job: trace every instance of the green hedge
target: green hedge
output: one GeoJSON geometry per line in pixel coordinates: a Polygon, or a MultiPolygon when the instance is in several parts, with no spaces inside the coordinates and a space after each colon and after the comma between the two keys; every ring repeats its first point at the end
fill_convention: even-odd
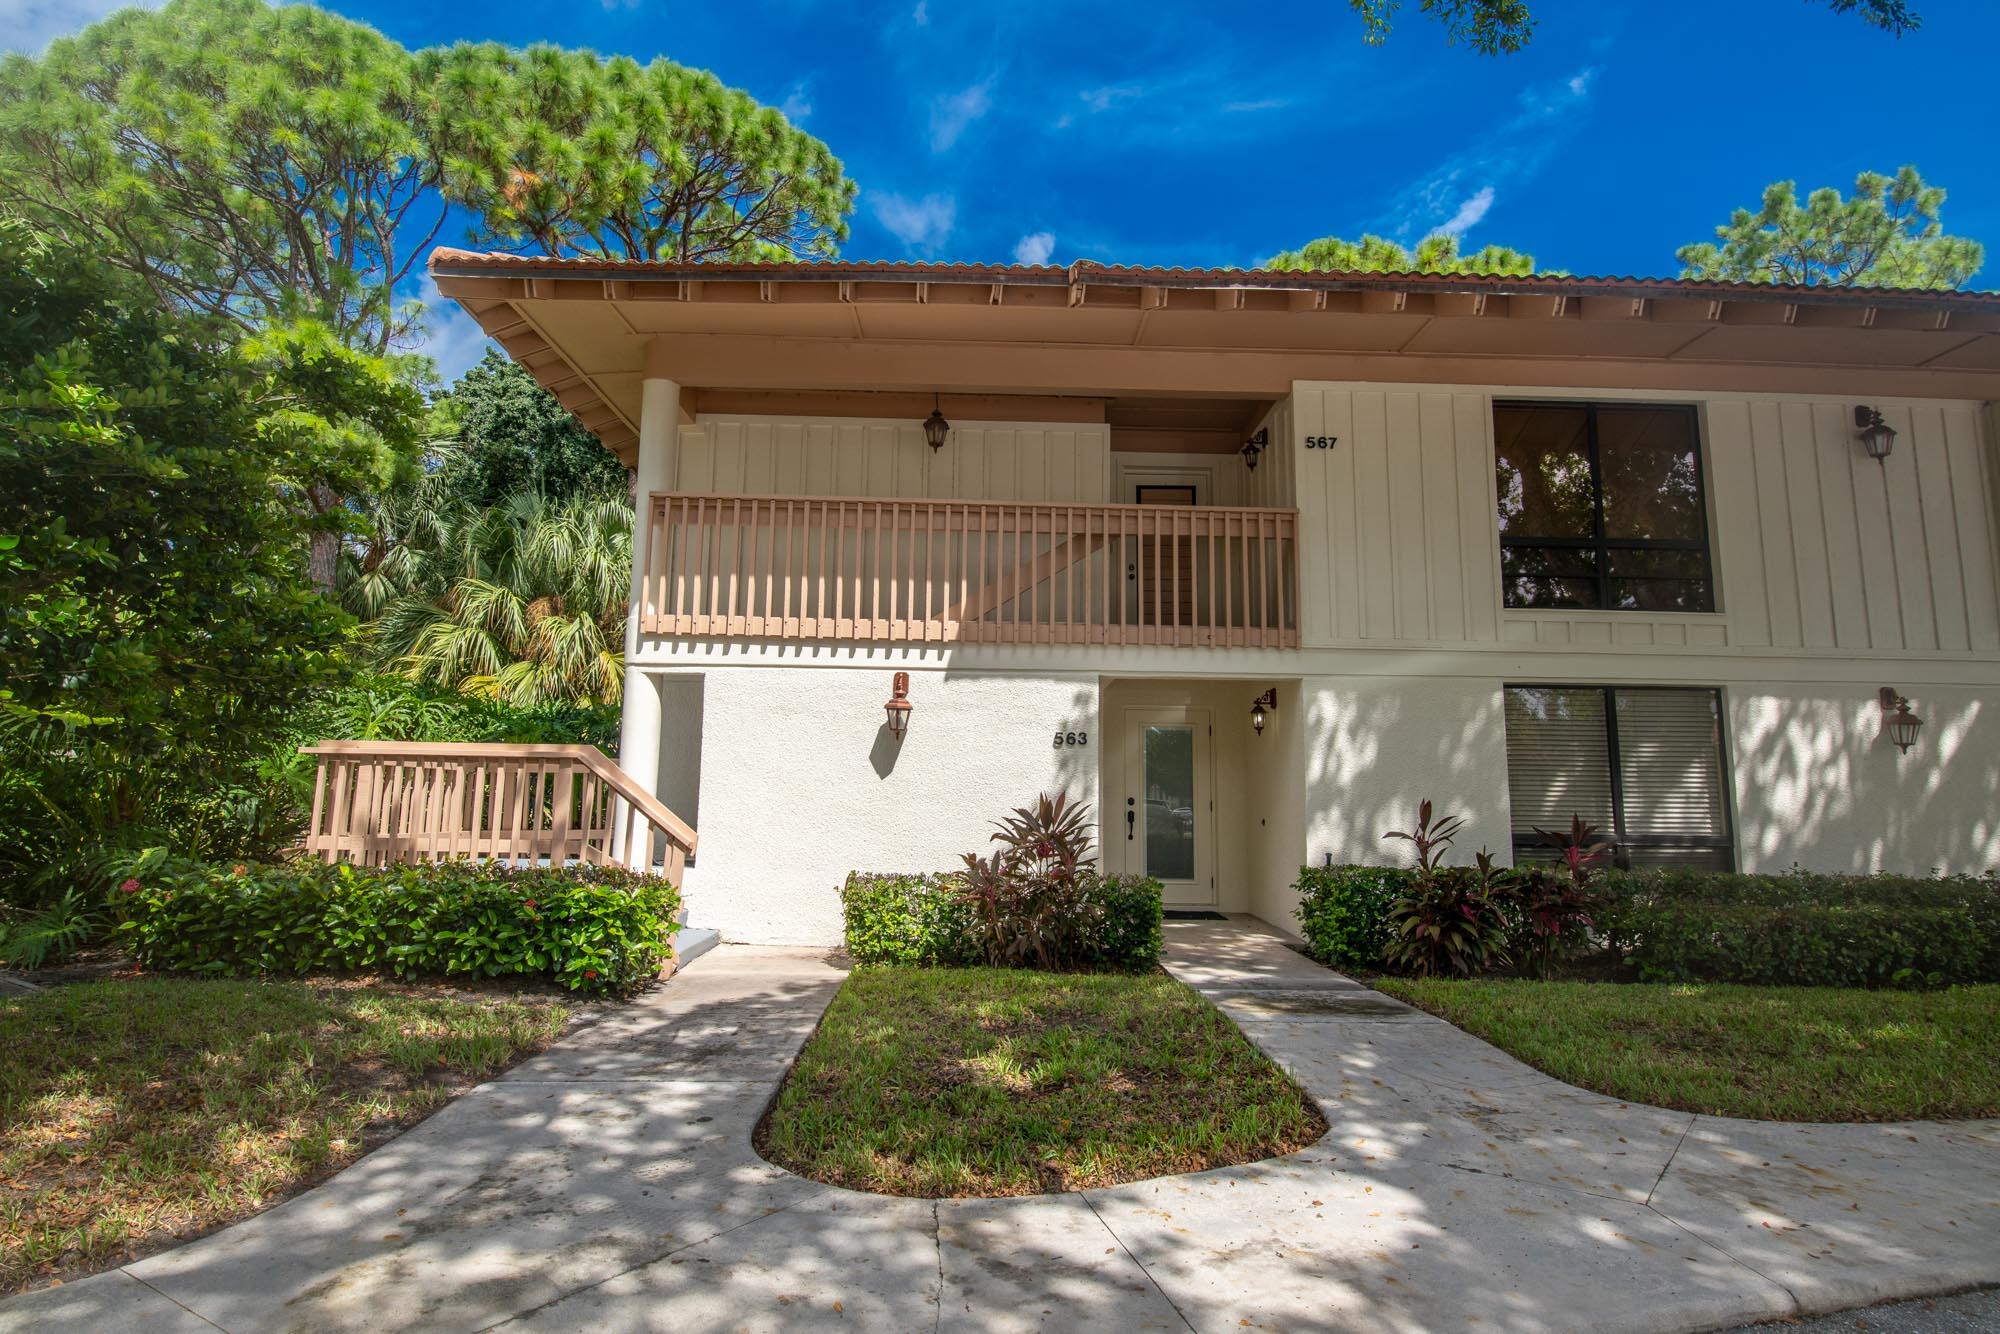
{"type": "MultiPolygon", "coordinates": [[[[858,962],[946,966],[969,966],[983,959],[979,922],[970,904],[959,893],[959,878],[954,874],[855,873],[851,873],[841,890],[847,952],[858,962]]],[[[1143,877],[1086,874],[1078,880],[1076,911],[1092,922],[1084,937],[1079,966],[1121,968],[1145,966],[1156,960],[1162,945],[1162,890],[1158,881],[1143,877]]]]}
{"type": "Polygon", "coordinates": [[[1383,967],[1383,952],[1390,939],[1388,917],[1393,904],[1405,893],[1415,877],[1409,869],[1397,867],[1340,865],[1302,868],[1293,888],[1301,897],[1296,911],[1312,958],[1336,968],[1373,970],[1383,967]]]}
{"type": "Polygon", "coordinates": [[[299,862],[226,866],[178,862],[125,882],[114,893],[122,937],[144,967],[232,976],[347,971],[384,971],[397,976],[541,976],[580,992],[626,994],[656,976],[670,955],[679,893],[664,880],[613,867],[511,869],[462,861],[374,868],[299,862]]]}
{"type": "MultiPolygon", "coordinates": [[[[1860,987],[2000,982],[2000,878],[1845,875],[1803,872],[1768,875],[1667,869],[1604,872],[1597,883],[1609,901],[1595,917],[1599,950],[1643,980],[1860,987]]],[[[1407,868],[1345,865],[1302,868],[1294,889],[1301,895],[1297,912],[1311,956],[1331,966],[1361,970],[1382,969],[1390,911],[1414,878],[1407,868]]]]}
{"type": "Polygon", "coordinates": [[[1604,879],[1611,901],[1603,920],[1609,944],[1647,980],[1861,987],[2000,982],[2000,880],[1990,877],[1841,876],[1812,873],[1757,875],[1664,870],[1609,873],[1604,879]]]}
{"type": "Polygon", "coordinates": [[[846,949],[857,962],[961,966],[975,963],[979,957],[974,916],[968,903],[954,892],[957,877],[948,875],[851,872],[841,891],[846,949]]]}

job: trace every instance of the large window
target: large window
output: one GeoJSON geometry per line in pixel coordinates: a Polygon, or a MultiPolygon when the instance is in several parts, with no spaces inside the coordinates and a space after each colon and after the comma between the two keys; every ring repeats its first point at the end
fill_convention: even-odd
{"type": "Polygon", "coordinates": [[[1554,854],[1536,830],[1568,831],[1573,815],[1581,816],[1617,845],[1617,862],[1625,866],[1680,865],[1729,870],[1734,863],[1719,694],[1713,689],[1516,685],[1505,688],[1505,724],[1515,860],[1546,859],[1554,854]]]}
{"type": "Polygon", "coordinates": [[[1707,612],[1715,609],[1696,414],[1689,406],[1514,402],[1495,405],[1496,460],[1504,603],[1513,608],[1589,608],[1662,612],[1707,612]]]}

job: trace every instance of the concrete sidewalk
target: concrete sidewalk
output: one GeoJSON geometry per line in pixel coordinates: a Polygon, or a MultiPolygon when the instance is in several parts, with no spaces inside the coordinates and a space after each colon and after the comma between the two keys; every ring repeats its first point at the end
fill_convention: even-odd
{"type": "Polygon", "coordinates": [[[53,1328],[246,1331],[423,1328],[777,1329],[847,1321],[864,1328],[1286,1328],[1695,1330],[2000,1279],[2000,1125],[1780,1126],[1668,1113],[1586,1094],[1531,1071],[1464,1033],[1305,961],[1262,926],[1234,922],[1169,924],[1168,968],[1207,994],[1301,1080],[1333,1122],[1320,1144],[1276,1161],[1077,1194],[994,1201],[903,1201],[823,1187],[763,1163],[750,1148],[750,1130],[841,978],[815,951],[723,947],[658,992],[461,1099],[321,1187],[216,1235],[110,1273],[0,1303],[0,1331],[53,1328]]]}

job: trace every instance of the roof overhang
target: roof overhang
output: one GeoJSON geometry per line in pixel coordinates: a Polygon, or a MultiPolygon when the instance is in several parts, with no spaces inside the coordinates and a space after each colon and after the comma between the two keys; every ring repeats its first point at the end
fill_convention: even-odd
{"type": "Polygon", "coordinates": [[[651,373],[692,388],[777,404],[783,395],[907,395],[913,392],[1099,400],[1188,397],[1248,400],[1282,397],[1294,379],[1316,379],[1958,398],[2000,398],[2000,294],[1873,289],[1800,288],[1625,278],[1532,277],[877,263],[698,264],[535,258],[437,249],[429,262],[437,285],[621,457],[635,449],[641,381],[651,373]]]}

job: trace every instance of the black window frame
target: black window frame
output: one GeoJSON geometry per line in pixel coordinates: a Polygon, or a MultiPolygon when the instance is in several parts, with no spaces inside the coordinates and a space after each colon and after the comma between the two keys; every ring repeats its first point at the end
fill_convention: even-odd
{"type": "MultiPolygon", "coordinates": [[[[1591,552],[1595,559],[1596,607],[1567,607],[1515,603],[1502,560],[1502,605],[1505,610],[1532,611],[1601,611],[1647,615],[1714,614],[1718,606],[1706,479],[1706,449],[1699,410],[1692,404],[1633,400],[1535,399],[1494,399],[1492,407],[1496,417],[1501,408],[1582,408],[1586,414],[1586,436],[1592,493],[1592,536],[1580,538],[1499,535],[1502,552],[1511,547],[1525,549],[1564,549],[1591,552]],[[1694,447],[1695,497],[1701,528],[1698,539],[1645,539],[1611,538],[1606,534],[1598,414],[1601,408],[1639,408],[1685,412],[1689,420],[1694,447]],[[1612,551],[1698,551],[1705,567],[1702,578],[1671,580],[1683,583],[1701,582],[1706,588],[1706,606],[1682,612],[1613,606],[1611,556],[1612,551]]],[[[1580,583],[1585,576],[1560,576],[1580,583]]],[[[1495,464],[1497,469],[1498,449],[1496,429],[1495,464]]]]}
{"type": "MultiPolygon", "coordinates": [[[[1730,738],[1721,687],[1694,685],[1609,685],[1585,682],[1516,681],[1504,683],[1503,690],[1597,691],[1603,696],[1606,748],[1614,827],[1609,833],[1614,846],[1613,863],[1621,869],[1631,869],[1631,851],[1663,853],[1679,852],[1721,854],[1727,873],[1737,870],[1736,820],[1730,738]],[[1674,836],[1634,836],[1626,833],[1627,817],[1616,697],[1621,693],[1664,692],[1704,691],[1714,697],[1716,707],[1718,755],[1725,827],[1722,838],[1699,839],[1674,836]]],[[[1509,829],[1515,862],[1554,860],[1555,850],[1531,830],[1525,834],[1509,829]]]]}

